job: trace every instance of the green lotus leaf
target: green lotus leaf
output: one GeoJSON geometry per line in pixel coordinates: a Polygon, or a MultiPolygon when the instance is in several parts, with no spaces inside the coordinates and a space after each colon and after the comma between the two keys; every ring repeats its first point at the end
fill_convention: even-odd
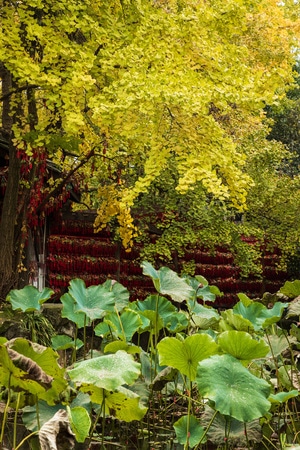
{"type": "Polygon", "coordinates": [[[101,405],[101,407],[105,406],[105,414],[126,422],[130,422],[134,420],[141,420],[147,412],[147,408],[140,404],[140,397],[136,394],[128,389],[120,387],[117,392],[111,392],[93,385],[85,385],[80,388],[82,392],[88,393],[92,402],[101,405]]]}
{"type": "Polygon", "coordinates": [[[10,355],[9,350],[6,346],[2,345],[0,347],[0,385],[7,387],[17,391],[24,391],[38,396],[42,394],[46,390],[45,382],[48,386],[52,379],[44,379],[43,375],[43,371],[39,371],[38,376],[38,382],[35,378],[33,374],[34,366],[32,366],[32,371],[29,366],[28,370],[24,370],[26,366],[26,359],[24,362],[24,366],[22,363],[22,358],[20,358],[20,361],[24,369],[17,367],[11,359],[11,353],[10,355]]]}
{"type": "Polygon", "coordinates": [[[164,328],[164,322],[162,318],[156,311],[146,310],[141,312],[141,316],[144,316],[148,321],[149,325],[146,329],[144,328],[143,327],[143,331],[149,331],[152,335],[157,335],[159,331],[163,328],[164,328]]]}
{"type": "Polygon", "coordinates": [[[198,275],[197,277],[186,276],[184,279],[193,289],[194,290],[194,294],[193,299],[200,298],[205,302],[206,301],[214,302],[216,298],[216,294],[212,291],[207,281],[204,277],[200,277],[200,280],[198,275]]]}
{"type": "Polygon", "coordinates": [[[242,422],[249,422],[264,415],[270,409],[270,403],[268,399],[271,389],[270,385],[266,381],[251,374],[237,359],[230,355],[215,355],[200,362],[198,366],[196,381],[198,385],[198,389],[202,396],[214,402],[216,410],[225,415],[230,416],[242,422]]]}
{"type": "Polygon", "coordinates": [[[279,321],[281,317],[284,310],[289,304],[278,302],[274,304],[273,308],[269,309],[261,303],[254,301],[247,306],[246,307],[242,301],[239,301],[233,308],[234,314],[240,315],[251,322],[253,325],[255,330],[260,330],[265,328],[279,321]]]}
{"type": "Polygon", "coordinates": [[[91,424],[91,420],[89,414],[85,408],[78,406],[71,408],[67,405],[67,411],[71,428],[75,436],[77,442],[83,443],[89,435],[91,424]]]}
{"type": "Polygon", "coordinates": [[[283,450],[300,450],[300,445],[286,444],[283,448],[283,450]]]}
{"type": "Polygon", "coordinates": [[[194,275],[196,276],[192,278],[195,280],[196,280],[195,283],[197,282],[198,284],[198,286],[197,284],[195,291],[198,288],[199,283],[203,285],[203,286],[207,286],[208,285],[208,281],[207,280],[204,276],[200,275],[194,275]]]}
{"type": "Polygon", "coordinates": [[[288,310],[286,316],[287,319],[291,317],[298,316],[299,318],[300,314],[300,296],[298,296],[288,304],[288,310]]]}
{"type": "Polygon", "coordinates": [[[193,298],[195,293],[194,289],[190,286],[189,286],[185,280],[179,277],[177,273],[166,267],[161,267],[158,271],[148,262],[144,261],[142,264],[143,274],[151,277],[157,292],[163,295],[169,295],[174,301],[179,302],[193,298]]]}
{"type": "Polygon", "coordinates": [[[293,340],[295,338],[298,343],[300,340],[300,329],[297,325],[297,323],[292,323],[290,329],[290,335],[289,340],[291,336],[293,340]]]}
{"type": "Polygon", "coordinates": [[[120,312],[121,311],[126,307],[128,306],[129,302],[130,294],[127,288],[125,287],[120,283],[115,280],[113,280],[107,279],[103,284],[102,286],[106,289],[114,294],[115,298],[115,305],[116,309],[120,312]]]}
{"type": "Polygon", "coordinates": [[[77,311],[77,309],[75,312],[75,303],[76,305],[75,299],[68,293],[63,294],[60,299],[63,306],[61,313],[61,318],[66,318],[76,324],[78,328],[83,328],[86,322],[86,314],[82,312],[77,311]]]}
{"type": "Polygon", "coordinates": [[[73,340],[70,336],[64,335],[56,335],[51,338],[51,340],[52,346],[54,350],[64,350],[72,348],[76,348],[76,350],[80,349],[84,345],[83,341],[79,339],[73,340]]]}
{"type": "Polygon", "coordinates": [[[158,373],[151,384],[151,387],[153,391],[159,391],[163,389],[166,385],[168,383],[172,381],[173,382],[177,376],[178,374],[178,370],[168,366],[169,367],[166,367],[158,373]]]}
{"type": "Polygon", "coordinates": [[[243,305],[247,307],[248,306],[253,303],[253,300],[249,298],[246,294],[242,293],[238,293],[237,295],[239,299],[243,304],[243,305]]]}
{"type": "Polygon", "coordinates": [[[294,398],[299,396],[299,391],[297,390],[291,390],[293,391],[285,392],[280,392],[276,394],[271,394],[269,397],[270,402],[273,403],[281,404],[287,402],[289,399],[294,398]]]}
{"type": "MultiPolygon", "coordinates": [[[[40,393],[39,398],[44,400],[53,405],[59,399],[61,394],[67,388],[67,381],[65,378],[65,369],[58,364],[58,354],[53,349],[41,346],[39,344],[33,343],[23,338],[18,338],[7,342],[10,349],[17,353],[20,358],[23,357],[27,358],[28,362],[32,364],[36,364],[37,368],[39,368],[49,377],[51,377],[51,386],[48,386],[46,391],[40,393]]],[[[35,374],[35,379],[38,377],[35,374]]]]}
{"type": "Polygon", "coordinates": [[[179,443],[183,445],[188,444],[190,448],[193,448],[201,442],[204,443],[206,442],[205,431],[195,416],[192,415],[188,416],[184,416],[180,418],[177,422],[175,422],[173,426],[175,430],[177,439],[179,443]]]}
{"type": "Polygon", "coordinates": [[[76,279],[70,280],[69,293],[75,300],[74,311],[84,313],[92,321],[96,319],[102,318],[107,312],[114,310],[115,304],[115,297],[112,291],[109,290],[108,286],[103,285],[91,286],[86,288],[85,282],[81,279],[76,279]]]}
{"type": "Polygon", "coordinates": [[[27,429],[33,432],[37,431],[42,425],[50,420],[55,414],[59,410],[65,408],[61,404],[51,405],[47,404],[44,400],[39,400],[37,404],[33,406],[27,406],[23,408],[22,415],[22,420],[27,429]]]}
{"type": "Polygon", "coordinates": [[[54,292],[54,291],[49,288],[44,288],[41,292],[35,287],[31,285],[28,285],[23,288],[18,290],[18,289],[11,290],[8,295],[7,300],[11,303],[13,310],[20,310],[26,312],[40,311],[42,304],[46,301],[50,299],[54,292]]]}
{"type": "Polygon", "coordinates": [[[213,327],[219,323],[221,317],[215,309],[210,307],[206,306],[190,301],[188,301],[188,307],[191,314],[191,324],[201,329],[207,329],[213,327]]]}
{"type": "MultiPolygon", "coordinates": [[[[137,313],[131,310],[126,310],[119,314],[113,312],[109,313],[105,316],[104,321],[111,329],[116,337],[122,339],[126,341],[130,341],[134,333],[136,333],[138,329],[142,326],[142,321],[137,313]]],[[[98,330],[97,325],[94,330],[96,335],[98,335],[98,330]]],[[[100,335],[102,328],[100,326],[100,335]]]]}
{"type": "Polygon", "coordinates": [[[189,321],[185,314],[181,312],[177,312],[176,314],[173,314],[169,316],[164,321],[164,327],[172,333],[178,333],[183,330],[184,330],[188,327],[189,321]]]}
{"type": "Polygon", "coordinates": [[[112,335],[113,331],[110,327],[109,324],[103,321],[103,322],[98,323],[94,329],[96,335],[102,337],[109,336],[107,335],[112,335]]]}
{"type": "Polygon", "coordinates": [[[218,346],[210,336],[206,334],[195,334],[188,337],[183,341],[173,337],[167,337],[161,340],[157,345],[160,365],[167,365],[178,369],[182,374],[188,376],[189,380],[194,380],[196,376],[198,362],[218,352],[218,346]]]}
{"type": "Polygon", "coordinates": [[[242,331],[230,330],[232,331],[226,331],[220,334],[218,338],[218,343],[220,347],[224,353],[228,353],[236,358],[241,360],[248,361],[254,359],[262,358],[266,356],[270,349],[263,339],[259,340],[253,339],[249,333],[242,331]]]}
{"type": "Polygon", "coordinates": [[[270,336],[264,338],[266,343],[268,343],[270,347],[269,354],[268,352],[267,357],[271,358],[276,357],[280,355],[286,350],[290,348],[291,344],[295,343],[296,345],[297,341],[296,337],[292,336],[287,337],[285,334],[283,334],[279,336],[277,335],[268,335],[270,336]]]}
{"type": "Polygon", "coordinates": [[[120,350],[126,351],[127,353],[132,354],[136,354],[141,352],[141,348],[139,346],[133,345],[124,341],[118,340],[117,340],[107,344],[104,349],[104,353],[115,353],[120,350]]]}
{"type": "Polygon", "coordinates": [[[138,377],[140,373],[140,364],[134,361],[133,357],[125,352],[121,350],[116,353],[102,356],[79,362],[74,365],[74,369],[68,371],[70,378],[75,382],[81,384],[94,384],[95,386],[109,390],[115,390],[123,384],[132,384],[138,377]]]}
{"type": "Polygon", "coordinates": [[[280,288],[280,292],[290,298],[294,298],[299,296],[300,294],[300,280],[296,280],[292,281],[286,281],[282,287],[280,288]]]}
{"type": "Polygon", "coordinates": [[[219,319],[220,319],[220,316],[218,312],[213,308],[209,306],[203,305],[197,302],[189,300],[188,302],[187,300],[187,305],[190,313],[195,315],[204,316],[204,317],[209,318],[213,317],[219,319]]]}
{"type": "Polygon", "coordinates": [[[208,440],[218,445],[223,446],[224,444],[224,439],[226,436],[226,443],[233,448],[245,448],[247,445],[247,440],[253,442],[261,442],[262,438],[262,431],[259,419],[256,419],[246,424],[231,417],[225,416],[218,412],[216,415],[214,410],[207,405],[206,404],[204,413],[201,417],[201,425],[208,429],[207,436],[208,440]],[[245,434],[245,428],[246,426],[247,436],[245,434]]]}
{"type": "Polygon", "coordinates": [[[172,304],[172,302],[164,297],[155,295],[149,295],[145,300],[141,301],[137,301],[136,304],[137,310],[142,312],[148,310],[155,311],[164,319],[166,319],[171,315],[177,312],[177,308],[172,304]]]}
{"type": "Polygon", "coordinates": [[[219,323],[220,329],[225,331],[234,329],[240,331],[254,331],[254,325],[247,319],[236,313],[235,314],[231,308],[230,310],[222,311],[221,314],[221,319],[219,323]]]}
{"type": "Polygon", "coordinates": [[[298,378],[298,374],[295,373],[295,368],[294,368],[290,365],[285,364],[278,369],[277,373],[277,377],[279,382],[281,386],[289,390],[295,388],[295,387],[300,390],[300,388],[298,378]]]}
{"type": "MultiPolygon", "coordinates": [[[[148,329],[155,328],[159,331],[163,327],[174,333],[182,330],[186,328],[188,324],[188,320],[185,314],[178,312],[177,308],[173,305],[171,301],[163,297],[155,295],[150,295],[143,301],[138,301],[131,305],[131,308],[140,313],[141,317],[143,316],[149,319],[151,323],[149,324],[148,329]],[[147,311],[151,311],[150,315],[147,311]]],[[[144,331],[146,329],[143,327],[144,331]]]]}

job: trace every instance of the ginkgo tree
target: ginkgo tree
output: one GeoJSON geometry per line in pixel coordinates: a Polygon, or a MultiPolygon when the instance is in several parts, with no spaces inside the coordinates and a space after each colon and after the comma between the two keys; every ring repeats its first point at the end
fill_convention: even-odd
{"type": "Polygon", "coordinates": [[[132,212],[138,202],[171,165],[176,174],[174,190],[181,199],[194,190],[235,211],[243,211],[247,204],[247,192],[253,181],[245,169],[249,151],[258,144],[249,138],[265,119],[263,108],[279,100],[293,80],[294,49],[297,45],[298,23],[293,11],[274,0],[209,1],[149,0],[67,1],[31,0],[16,2],[1,0],[0,71],[2,86],[2,137],[7,144],[9,168],[0,224],[0,287],[2,297],[17,282],[29,226],[34,226],[45,212],[45,206],[63,192],[72,177],[77,176],[84,186],[96,189],[96,195],[83,199],[98,207],[96,230],[116,217],[123,245],[129,248],[137,231],[132,212]],[[49,175],[45,161],[51,160],[62,173],[55,178],[49,175]]]}

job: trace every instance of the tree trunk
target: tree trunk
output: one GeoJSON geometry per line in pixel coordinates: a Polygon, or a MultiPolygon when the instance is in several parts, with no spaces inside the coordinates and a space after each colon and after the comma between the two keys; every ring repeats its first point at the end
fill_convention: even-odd
{"type": "Polygon", "coordinates": [[[3,301],[10,289],[16,285],[18,278],[18,269],[15,265],[16,255],[19,251],[15,247],[15,228],[17,224],[18,212],[18,198],[20,175],[20,160],[18,159],[16,150],[13,144],[13,139],[12,124],[18,120],[18,116],[20,112],[20,102],[13,114],[10,114],[10,93],[13,86],[12,78],[10,73],[3,65],[0,69],[0,73],[2,81],[2,98],[3,102],[2,115],[2,133],[9,143],[9,167],[7,184],[2,206],[0,228],[0,301],[3,301]]]}

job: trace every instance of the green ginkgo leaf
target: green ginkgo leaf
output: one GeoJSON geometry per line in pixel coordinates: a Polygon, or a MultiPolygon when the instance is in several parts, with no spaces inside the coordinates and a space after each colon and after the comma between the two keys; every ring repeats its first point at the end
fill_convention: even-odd
{"type": "Polygon", "coordinates": [[[204,334],[195,334],[188,337],[183,341],[173,337],[167,337],[161,340],[157,345],[159,356],[160,365],[167,365],[178,369],[182,374],[187,376],[191,380],[195,380],[198,362],[218,352],[218,346],[211,336],[204,334]]]}
{"type": "Polygon", "coordinates": [[[76,279],[70,280],[69,293],[75,300],[74,311],[84,313],[92,321],[96,319],[102,318],[108,311],[113,311],[115,306],[115,297],[112,291],[109,290],[108,286],[103,285],[91,286],[86,288],[85,282],[81,279],[76,279]]]}
{"type": "Polygon", "coordinates": [[[252,338],[252,337],[249,333],[242,331],[230,330],[232,331],[226,331],[220,334],[218,338],[218,343],[223,352],[230,354],[236,358],[242,360],[247,361],[264,357],[266,356],[270,349],[263,339],[257,340],[252,338]]]}
{"type": "Polygon", "coordinates": [[[46,301],[50,299],[54,292],[54,291],[49,288],[44,288],[41,292],[35,287],[31,285],[28,285],[23,288],[18,290],[18,289],[11,290],[8,295],[7,300],[11,303],[13,310],[20,310],[24,312],[40,311],[42,304],[46,301]]]}
{"type": "Polygon", "coordinates": [[[140,373],[140,364],[134,361],[133,357],[124,351],[121,350],[116,353],[102,356],[79,362],[74,365],[74,368],[68,371],[70,378],[75,382],[82,384],[94,384],[95,386],[109,390],[114,390],[125,384],[131,385],[138,377],[140,373]]]}
{"type": "Polygon", "coordinates": [[[179,420],[175,422],[173,426],[175,430],[177,439],[179,443],[183,445],[188,444],[190,448],[193,448],[200,443],[205,443],[206,441],[204,428],[202,427],[196,417],[192,415],[188,416],[182,416],[179,420]]]}
{"type": "Polygon", "coordinates": [[[183,279],[179,277],[177,273],[166,267],[161,267],[158,271],[153,267],[151,263],[144,261],[142,264],[143,274],[151,277],[157,292],[163,295],[169,295],[174,301],[181,302],[188,299],[193,297],[195,293],[194,289],[183,279]]]}
{"type": "Polygon", "coordinates": [[[268,399],[271,391],[271,387],[266,381],[251,374],[237,359],[230,355],[215,355],[200,362],[198,366],[196,381],[197,382],[199,391],[203,397],[212,401],[216,410],[225,415],[233,417],[238,420],[244,422],[249,422],[266,414],[270,407],[270,403],[268,399]]]}

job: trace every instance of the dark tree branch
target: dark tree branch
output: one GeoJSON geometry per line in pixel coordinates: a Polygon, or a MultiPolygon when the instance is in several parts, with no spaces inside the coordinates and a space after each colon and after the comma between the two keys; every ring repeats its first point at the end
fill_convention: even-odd
{"type": "Polygon", "coordinates": [[[35,89],[41,87],[38,85],[25,85],[27,86],[22,86],[12,90],[5,94],[0,97],[0,102],[2,102],[12,96],[13,94],[22,92],[23,91],[30,89],[35,89]]]}
{"type": "Polygon", "coordinates": [[[42,211],[42,210],[49,200],[51,198],[56,196],[59,192],[67,183],[76,172],[83,166],[95,155],[94,147],[85,158],[73,169],[68,172],[57,186],[50,192],[48,194],[43,200],[40,204],[37,210],[38,213],[42,211]]]}

